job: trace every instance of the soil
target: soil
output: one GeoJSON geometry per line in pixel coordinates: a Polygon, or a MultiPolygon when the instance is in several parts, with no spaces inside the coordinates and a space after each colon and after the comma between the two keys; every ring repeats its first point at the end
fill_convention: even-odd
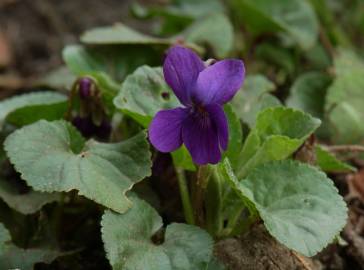
{"type": "Polygon", "coordinates": [[[215,247],[215,255],[231,270],[238,270],[242,269],[249,270],[263,269],[268,270],[280,270],[285,269],[298,270],[321,269],[320,263],[313,261],[287,249],[273,238],[271,237],[262,224],[256,226],[245,235],[239,238],[231,238],[219,241],[215,247]]]}
{"type": "MultiPolygon", "coordinates": [[[[129,15],[129,0],[0,0],[0,99],[28,89],[29,82],[62,65],[61,54],[62,49],[66,44],[77,43],[79,34],[92,27],[107,25],[122,21],[143,31],[150,27],[135,21],[129,15]]],[[[345,244],[333,244],[312,260],[304,257],[287,249],[273,239],[264,229],[262,225],[255,226],[249,233],[239,238],[232,238],[219,241],[216,245],[215,254],[231,269],[252,269],[256,270],[265,269],[309,269],[313,270],[324,269],[345,269],[349,270],[364,269],[364,170],[354,174],[331,176],[349,205],[349,221],[342,234],[345,244]]],[[[94,269],[96,264],[103,269],[109,269],[103,253],[99,254],[98,250],[86,249],[79,255],[79,262],[84,265],[79,269],[94,269]]],[[[41,269],[67,269],[67,265],[55,262],[51,268],[38,268],[41,269]]],[[[85,245],[101,245],[100,240],[91,238],[85,245]]],[[[97,231],[89,231],[90,235],[98,235],[97,231]]],[[[93,217],[100,213],[88,213],[93,217]]],[[[363,163],[358,165],[363,168],[363,163]]]]}

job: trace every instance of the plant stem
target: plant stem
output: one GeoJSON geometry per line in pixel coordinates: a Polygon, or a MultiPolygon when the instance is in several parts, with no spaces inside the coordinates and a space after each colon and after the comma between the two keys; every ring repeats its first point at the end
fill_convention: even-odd
{"type": "Polygon", "coordinates": [[[210,234],[214,236],[218,236],[223,228],[222,207],[223,200],[222,193],[222,185],[223,181],[217,171],[217,167],[211,167],[211,178],[209,179],[205,193],[205,203],[206,217],[205,221],[207,230],[210,234]]]}
{"type": "Polygon", "coordinates": [[[244,208],[244,206],[239,205],[234,209],[233,213],[229,219],[227,224],[227,228],[226,229],[229,233],[230,234],[236,226],[238,222],[242,212],[243,212],[244,208]]]}
{"type": "Polygon", "coordinates": [[[195,183],[193,197],[193,203],[194,207],[195,219],[197,223],[197,225],[201,226],[201,227],[205,225],[204,202],[205,191],[207,187],[209,176],[208,166],[199,166],[198,168],[197,175],[197,179],[195,183]]]}
{"type": "Polygon", "coordinates": [[[176,167],[176,173],[178,180],[180,193],[184,214],[185,218],[188,224],[195,224],[194,214],[193,211],[192,207],[186,178],[183,169],[176,167]]]}

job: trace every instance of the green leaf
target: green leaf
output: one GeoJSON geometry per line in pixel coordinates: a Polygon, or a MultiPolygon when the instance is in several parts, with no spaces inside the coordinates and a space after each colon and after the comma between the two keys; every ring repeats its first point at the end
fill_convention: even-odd
{"type": "Polygon", "coordinates": [[[174,165],[176,166],[174,167],[179,167],[185,170],[194,171],[196,171],[196,167],[194,163],[190,154],[187,149],[183,144],[179,149],[171,153],[174,165]]]}
{"type": "Polygon", "coordinates": [[[46,105],[45,104],[41,105],[25,106],[27,107],[20,108],[12,112],[7,116],[6,121],[18,127],[30,124],[42,119],[50,121],[57,120],[64,118],[68,107],[67,101],[62,101],[62,102],[46,105]]]}
{"type": "Polygon", "coordinates": [[[122,110],[122,112],[130,116],[144,127],[147,127],[149,123],[157,112],[162,109],[166,109],[178,107],[180,104],[178,100],[165,81],[163,75],[161,68],[154,68],[147,66],[140,66],[133,74],[129,75],[123,83],[119,93],[114,100],[114,103],[117,108],[122,110]]]}
{"type": "Polygon", "coordinates": [[[306,256],[312,256],[316,254],[331,242],[345,225],[347,217],[347,209],[342,197],[338,193],[331,180],[327,178],[325,174],[319,171],[314,167],[302,163],[291,161],[281,161],[262,165],[258,167],[248,175],[246,179],[240,181],[240,186],[241,196],[250,200],[255,206],[266,227],[272,236],[289,248],[301,253],[306,256]]]}
{"type": "Polygon", "coordinates": [[[215,13],[217,14],[212,14],[202,19],[195,22],[189,27],[181,34],[187,42],[194,43],[201,45],[207,44],[210,48],[212,48],[215,54],[219,58],[223,58],[227,56],[231,51],[233,47],[234,43],[234,36],[233,27],[228,17],[221,13],[215,13]],[[211,27],[212,24],[215,27],[211,27]]]}
{"type": "Polygon", "coordinates": [[[347,49],[339,48],[335,58],[334,57],[334,62],[335,72],[337,76],[343,75],[347,73],[351,73],[354,69],[358,71],[364,69],[364,62],[362,58],[355,52],[347,49]]]}
{"type": "Polygon", "coordinates": [[[215,12],[223,12],[224,8],[223,4],[217,0],[202,0],[198,1],[190,0],[176,0],[173,5],[168,6],[162,11],[171,15],[185,17],[194,18],[194,19],[209,15],[215,12]]]}
{"type": "Polygon", "coordinates": [[[304,49],[308,49],[314,45],[317,39],[319,30],[318,21],[312,8],[306,0],[273,0],[269,1],[263,0],[230,0],[230,2],[234,11],[240,20],[246,23],[246,24],[252,32],[260,33],[267,32],[284,32],[304,49]]]}
{"type": "Polygon", "coordinates": [[[161,23],[155,32],[162,35],[173,35],[181,31],[191,24],[194,20],[209,16],[216,13],[223,13],[225,10],[224,5],[218,0],[201,0],[197,1],[191,0],[175,0],[167,5],[153,5],[148,7],[135,3],[132,4],[132,11],[134,16],[144,19],[149,19],[153,17],[162,17],[161,23]]]}
{"type": "Polygon", "coordinates": [[[364,86],[364,61],[361,61],[359,57],[346,53],[341,53],[335,61],[335,69],[338,74],[335,80],[328,90],[326,98],[325,110],[330,125],[330,129],[333,143],[342,144],[348,143],[350,144],[361,143],[364,139],[364,127],[362,124],[362,120],[364,116],[364,105],[363,107],[364,94],[363,90],[364,86]]]}
{"type": "Polygon", "coordinates": [[[319,146],[316,146],[315,150],[316,156],[316,162],[317,164],[323,171],[328,172],[336,173],[355,172],[356,168],[350,165],[339,160],[332,154],[328,151],[326,151],[323,147],[319,146]]]}
{"type": "Polygon", "coordinates": [[[149,145],[143,132],[136,136],[120,143],[99,143],[91,139],[85,143],[83,138],[73,126],[64,121],[48,122],[43,120],[20,129],[8,136],[4,144],[6,152],[17,171],[21,173],[21,177],[32,187],[36,190],[46,192],[78,190],[80,194],[118,212],[126,211],[132,205],[125,194],[134,184],[150,174],[151,163],[150,158],[149,145]]]}
{"type": "Polygon", "coordinates": [[[72,88],[73,83],[76,81],[77,77],[73,74],[71,72],[66,66],[61,66],[45,74],[40,80],[36,82],[36,86],[37,85],[43,86],[47,88],[68,90],[72,88]]]}
{"type": "Polygon", "coordinates": [[[5,121],[9,121],[13,124],[19,125],[23,125],[31,123],[40,119],[55,120],[63,117],[67,107],[66,100],[67,102],[67,97],[65,95],[55,92],[38,92],[20,95],[4,100],[0,102],[0,131],[5,121]]]}
{"type": "Polygon", "coordinates": [[[123,57],[124,50],[116,51],[116,47],[103,46],[103,48],[87,48],[80,46],[72,45],[74,46],[67,46],[63,51],[63,58],[67,66],[73,74],[79,77],[91,77],[96,84],[98,90],[100,90],[102,99],[108,111],[113,111],[114,107],[112,102],[117,93],[120,86],[119,80],[120,81],[129,73],[133,71],[137,66],[138,62],[136,57],[132,60],[127,57],[133,57],[134,53],[133,49],[128,56],[123,57]]]}
{"type": "Polygon", "coordinates": [[[265,77],[261,75],[248,75],[245,80],[243,87],[238,92],[232,101],[232,105],[234,110],[242,121],[246,123],[251,127],[254,126],[257,116],[260,111],[269,107],[275,107],[281,105],[280,100],[268,93],[275,90],[275,85],[265,77]]]}
{"type": "MultiPolygon", "coordinates": [[[[147,35],[139,32],[121,23],[117,23],[116,25],[111,26],[99,27],[86,31],[81,37],[81,42],[92,45],[149,45],[159,45],[165,47],[171,46],[177,43],[177,38],[158,38],[147,35]]],[[[199,51],[202,50],[192,42],[195,40],[190,41],[186,39],[187,43],[185,45],[199,51]]]]}
{"type": "Polygon", "coordinates": [[[243,133],[241,124],[239,119],[233,108],[230,104],[226,104],[224,107],[224,111],[226,115],[228,120],[229,134],[229,142],[228,147],[225,153],[224,152],[224,156],[228,157],[230,161],[233,165],[234,168],[238,162],[239,156],[240,151],[242,150],[243,142],[243,133]]]}
{"type": "Polygon", "coordinates": [[[45,193],[34,191],[32,190],[24,194],[19,193],[15,187],[9,182],[2,179],[0,179],[0,197],[8,206],[25,215],[32,214],[38,211],[46,204],[54,202],[59,201],[61,197],[61,193],[45,193]]]}
{"type": "MultiPolygon", "coordinates": [[[[314,69],[315,70],[327,70],[331,67],[332,63],[332,60],[328,52],[325,48],[321,43],[316,43],[313,47],[308,50],[304,51],[304,56],[310,64],[310,68],[314,69]]],[[[316,0],[310,0],[313,1],[318,1],[316,0]]]]}
{"type": "Polygon", "coordinates": [[[60,256],[67,255],[56,250],[44,249],[38,248],[26,249],[22,249],[16,246],[11,243],[11,237],[7,229],[0,223],[0,269],[11,269],[32,270],[34,264],[39,262],[50,263],[55,259],[60,256]]]}
{"type": "Polygon", "coordinates": [[[299,76],[295,81],[290,90],[290,94],[286,101],[286,106],[301,110],[323,120],[323,125],[318,129],[317,133],[319,137],[326,138],[330,136],[329,132],[327,124],[329,124],[325,120],[324,108],[325,106],[325,100],[328,86],[331,82],[331,77],[323,73],[317,72],[310,72],[299,76]]]}
{"type": "Polygon", "coordinates": [[[152,239],[157,235],[163,225],[161,218],[155,210],[145,202],[137,198],[133,198],[133,206],[129,211],[122,215],[110,211],[106,211],[102,219],[102,237],[107,255],[111,265],[114,270],[124,269],[125,270],[137,269],[150,270],[159,270],[206,269],[212,255],[213,241],[208,233],[197,227],[184,224],[173,223],[167,226],[164,237],[163,243],[158,244],[154,243],[152,239]]]}
{"type": "Polygon", "coordinates": [[[254,130],[255,130],[262,140],[266,140],[268,138],[273,135],[277,135],[286,136],[290,138],[294,138],[304,140],[319,126],[321,122],[320,120],[302,112],[303,111],[295,110],[290,108],[282,107],[276,107],[274,108],[269,108],[260,113],[257,120],[254,130]]]}
{"type": "Polygon", "coordinates": [[[112,26],[99,27],[86,31],[81,37],[81,42],[88,44],[98,44],[96,45],[104,44],[133,44],[156,45],[167,45],[167,46],[171,44],[171,40],[167,39],[160,38],[156,38],[139,32],[121,23],[118,23],[112,26]]]}
{"type": "Polygon", "coordinates": [[[288,75],[293,75],[294,72],[296,67],[295,66],[295,60],[292,51],[278,45],[270,43],[263,43],[259,45],[258,45],[255,51],[256,58],[263,59],[267,62],[272,64],[285,71],[285,73],[290,74],[288,75]]]}
{"type": "Polygon", "coordinates": [[[122,81],[125,77],[127,75],[135,70],[139,66],[147,63],[152,64],[156,64],[160,62],[159,56],[152,48],[143,46],[141,47],[136,45],[132,46],[100,46],[88,48],[77,45],[69,45],[63,51],[63,59],[70,70],[78,76],[83,76],[97,73],[106,78],[110,81],[109,84],[115,84],[122,81]]]}
{"type": "Polygon", "coordinates": [[[329,76],[323,73],[317,72],[310,72],[299,76],[295,81],[290,90],[290,94],[286,101],[287,106],[301,110],[321,119],[323,119],[324,115],[324,108],[326,92],[331,80],[329,76]]]}
{"type": "Polygon", "coordinates": [[[308,136],[312,134],[319,126],[321,122],[320,120],[300,111],[284,107],[277,107],[273,108],[269,108],[261,112],[258,116],[256,124],[248,136],[241,152],[241,159],[238,168],[237,176],[242,179],[250,170],[259,164],[271,161],[286,159],[294,152],[295,152],[308,136]]]}

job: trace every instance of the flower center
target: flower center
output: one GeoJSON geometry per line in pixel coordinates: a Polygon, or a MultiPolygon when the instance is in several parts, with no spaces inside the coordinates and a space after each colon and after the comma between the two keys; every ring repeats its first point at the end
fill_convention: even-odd
{"type": "Polygon", "coordinates": [[[203,105],[200,105],[194,104],[191,109],[191,113],[195,119],[199,124],[202,127],[208,127],[210,124],[210,120],[209,113],[203,105]]]}

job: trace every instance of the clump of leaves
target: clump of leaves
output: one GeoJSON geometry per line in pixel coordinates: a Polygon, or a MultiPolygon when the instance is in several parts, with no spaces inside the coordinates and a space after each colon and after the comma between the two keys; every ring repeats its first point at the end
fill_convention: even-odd
{"type": "MultiPolygon", "coordinates": [[[[0,224],[0,268],[30,269],[38,262],[50,263],[60,256],[76,257],[89,239],[96,246],[97,256],[109,262],[111,269],[225,269],[213,256],[213,241],[246,233],[258,222],[263,222],[268,232],[283,245],[306,256],[313,256],[335,240],[346,223],[348,209],[333,182],[324,172],[354,172],[354,167],[336,158],[327,146],[316,144],[315,136],[327,143],[362,143],[364,134],[360,123],[363,98],[361,93],[363,64],[359,57],[347,50],[331,51],[319,38],[321,15],[310,1],[232,1],[224,5],[218,1],[178,1],[162,8],[133,6],[134,15],[144,19],[156,18],[163,19],[155,31],[162,35],[157,37],[138,32],[123,24],[92,29],[81,35],[82,44],[65,47],[63,55],[66,66],[47,77],[42,83],[54,88],[66,87],[70,92],[40,91],[16,96],[0,102],[1,165],[4,169],[0,176],[0,208],[10,215],[0,214],[0,219],[10,231],[0,224]],[[16,226],[24,220],[36,228],[20,234],[16,226]],[[55,240],[58,246],[40,240],[43,233],[55,240]],[[75,220],[75,226],[64,226],[67,216],[75,220]],[[98,232],[92,241],[82,234],[98,232]],[[216,61],[207,57],[224,58],[232,55],[236,58],[216,61]],[[298,158],[305,151],[315,158],[298,158]],[[326,72],[332,61],[335,74],[326,72]],[[308,56],[312,51],[318,56],[314,60],[308,56]],[[269,42],[254,46],[266,38],[269,42]],[[81,233],[72,240],[67,237],[81,233]],[[226,15],[230,9],[234,17],[226,15]]],[[[322,34],[339,43],[342,32],[333,29],[326,20],[322,34]]]]}

